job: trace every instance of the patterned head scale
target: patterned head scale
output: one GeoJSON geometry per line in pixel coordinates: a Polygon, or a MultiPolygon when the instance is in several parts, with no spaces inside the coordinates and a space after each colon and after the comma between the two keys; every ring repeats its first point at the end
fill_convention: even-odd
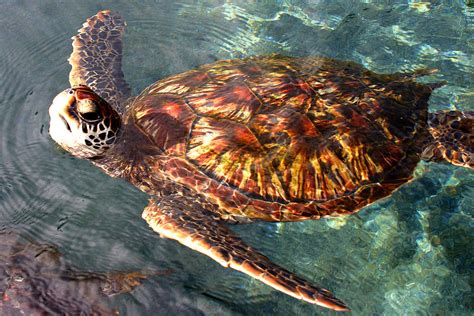
{"type": "Polygon", "coordinates": [[[103,155],[116,141],[120,126],[120,117],[116,111],[104,100],[89,88],[84,86],[80,86],[67,89],[58,95],[54,100],[49,111],[51,119],[50,126],[50,133],[53,139],[66,150],[70,152],[74,155],[81,158],[91,158],[103,155]]]}

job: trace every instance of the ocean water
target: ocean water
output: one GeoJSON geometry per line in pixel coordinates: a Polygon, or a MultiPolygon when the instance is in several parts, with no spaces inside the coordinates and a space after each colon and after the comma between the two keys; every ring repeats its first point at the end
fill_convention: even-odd
{"type": "MultiPolygon", "coordinates": [[[[430,101],[430,110],[449,109],[474,110],[474,3],[470,1],[366,1],[330,0],[284,1],[38,1],[0,1],[0,232],[17,232],[35,242],[53,245],[76,267],[89,271],[147,270],[151,271],[174,270],[171,274],[151,277],[131,292],[103,299],[105,303],[126,315],[330,315],[335,312],[292,299],[238,272],[225,269],[206,257],[154,234],[140,216],[148,197],[124,181],[112,179],[87,162],[76,159],[57,147],[48,134],[48,108],[53,97],[68,85],[70,39],[86,18],[103,9],[119,11],[128,22],[124,46],[124,73],[135,94],[157,80],[216,60],[274,53],[296,56],[319,55],[355,61],[374,71],[385,73],[413,70],[426,67],[439,69],[438,73],[422,80],[446,81],[447,85],[435,91],[430,101]]],[[[389,197],[365,208],[355,216],[297,223],[257,223],[234,228],[244,239],[279,264],[332,291],[350,306],[354,315],[472,315],[474,311],[474,172],[463,168],[433,163],[421,163],[416,170],[416,178],[389,197]]]]}

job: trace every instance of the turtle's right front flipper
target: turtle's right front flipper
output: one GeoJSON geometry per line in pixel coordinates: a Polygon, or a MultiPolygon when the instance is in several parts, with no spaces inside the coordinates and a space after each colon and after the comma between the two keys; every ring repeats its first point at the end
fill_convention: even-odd
{"type": "Polygon", "coordinates": [[[165,238],[173,239],[190,248],[200,252],[210,257],[225,267],[229,267],[245,273],[286,294],[299,299],[328,308],[340,311],[349,311],[348,307],[329,291],[312,285],[301,278],[273,263],[266,257],[259,253],[236,236],[213,214],[202,207],[199,202],[194,199],[181,196],[168,196],[157,202],[152,200],[145,209],[142,216],[155,231],[165,238]]]}
{"type": "Polygon", "coordinates": [[[73,38],[73,51],[69,59],[72,68],[69,77],[71,86],[83,85],[87,86],[113,106],[117,111],[122,112],[121,108],[124,102],[130,95],[130,89],[124,78],[122,70],[122,37],[126,26],[125,22],[121,16],[108,10],[104,10],[97,13],[86,21],[83,26],[73,38]]]}

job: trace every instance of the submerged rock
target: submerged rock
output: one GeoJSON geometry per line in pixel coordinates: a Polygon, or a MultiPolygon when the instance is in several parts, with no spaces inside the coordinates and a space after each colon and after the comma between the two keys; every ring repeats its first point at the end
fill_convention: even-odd
{"type": "Polygon", "coordinates": [[[113,295],[132,291],[136,286],[140,285],[142,280],[149,276],[170,272],[166,271],[161,273],[125,272],[102,273],[81,272],[65,261],[57,249],[49,245],[35,243],[14,233],[0,233],[0,315],[105,315],[118,315],[118,311],[112,308],[108,302],[107,297],[113,295]]]}

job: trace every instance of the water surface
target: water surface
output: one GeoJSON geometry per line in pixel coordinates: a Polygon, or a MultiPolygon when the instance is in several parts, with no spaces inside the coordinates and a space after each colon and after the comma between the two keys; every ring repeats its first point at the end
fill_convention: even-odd
{"type": "MultiPolygon", "coordinates": [[[[171,241],[159,239],[139,217],[148,197],[127,183],[109,178],[87,162],[74,159],[55,145],[48,135],[48,108],[53,97],[68,85],[70,39],[86,18],[103,9],[119,11],[128,22],[125,40],[124,72],[135,94],[158,79],[216,60],[262,54],[279,53],[295,56],[320,55],[355,61],[374,71],[386,73],[413,70],[426,67],[439,69],[438,73],[422,80],[435,81],[444,80],[449,84],[435,91],[430,101],[430,110],[449,109],[474,110],[474,9],[467,6],[468,1],[347,1],[343,0],[285,1],[105,1],[0,1],[0,230],[15,231],[33,240],[54,245],[77,267],[96,271],[173,268],[173,275],[149,279],[131,293],[111,297],[108,302],[124,314],[235,315],[326,315],[334,312],[297,301],[237,272],[224,269],[211,260],[171,241]]],[[[401,188],[389,198],[367,207],[357,215],[341,219],[281,224],[259,223],[236,228],[246,241],[283,266],[333,291],[351,307],[355,315],[442,314],[468,315],[473,313],[474,221],[474,176],[472,171],[448,165],[422,163],[417,169],[415,180],[401,188]]]]}

